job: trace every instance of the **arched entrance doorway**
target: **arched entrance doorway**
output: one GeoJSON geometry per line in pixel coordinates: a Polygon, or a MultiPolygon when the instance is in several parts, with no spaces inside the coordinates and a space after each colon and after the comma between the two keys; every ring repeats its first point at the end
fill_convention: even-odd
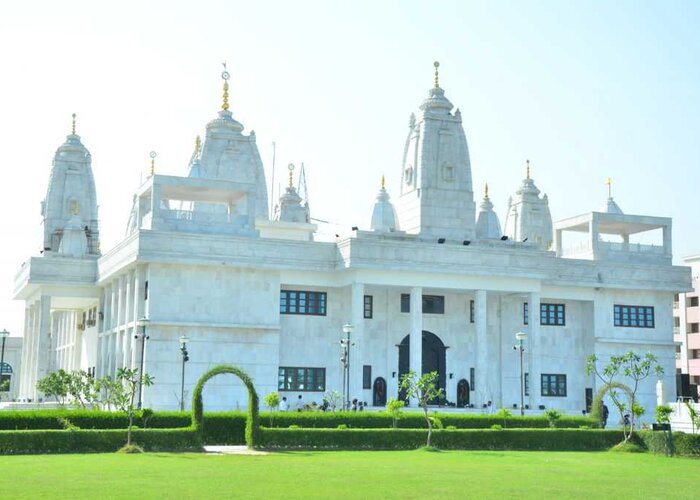
{"type": "Polygon", "coordinates": [[[385,378],[379,377],[375,379],[373,386],[373,406],[382,407],[386,405],[387,397],[387,388],[385,378]]]}
{"type": "MultiPolygon", "coordinates": [[[[437,335],[425,330],[422,333],[422,366],[421,375],[435,371],[438,373],[438,388],[445,389],[446,354],[446,347],[437,335]]],[[[399,382],[403,375],[409,372],[410,368],[410,335],[406,335],[399,345],[399,382]]],[[[404,400],[406,399],[405,391],[399,389],[399,399],[404,400]]],[[[431,401],[431,404],[436,404],[440,401],[431,401]]]]}
{"type": "Polygon", "coordinates": [[[465,379],[461,379],[457,385],[457,390],[456,405],[461,408],[468,406],[469,402],[470,389],[468,381],[465,379]]]}

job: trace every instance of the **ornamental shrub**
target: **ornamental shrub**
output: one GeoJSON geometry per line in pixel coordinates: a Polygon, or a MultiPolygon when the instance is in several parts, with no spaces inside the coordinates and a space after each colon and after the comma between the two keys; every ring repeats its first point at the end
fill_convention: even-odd
{"type": "MultiPolygon", "coordinates": [[[[126,439],[127,429],[117,430],[48,430],[16,431],[0,431],[0,454],[33,454],[66,453],[114,452],[122,447],[126,439]]],[[[133,429],[133,440],[147,451],[201,451],[201,439],[199,434],[192,428],[184,429],[133,429]]]]}
{"type": "MultiPolygon", "coordinates": [[[[621,441],[623,436],[621,431],[608,430],[548,429],[515,429],[493,430],[489,429],[433,430],[433,446],[442,449],[501,450],[586,451],[598,451],[607,450],[621,441]]],[[[329,429],[273,429],[261,428],[259,445],[264,448],[337,449],[416,449],[424,445],[428,430],[408,429],[349,429],[345,430],[329,429]]]]}

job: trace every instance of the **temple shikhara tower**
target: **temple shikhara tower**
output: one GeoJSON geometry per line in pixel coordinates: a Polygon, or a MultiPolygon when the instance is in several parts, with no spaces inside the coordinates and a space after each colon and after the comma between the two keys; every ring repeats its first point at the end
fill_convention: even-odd
{"type": "MultiPolygon", "coordinates": [[[[593,353],[603,360],[630,350],[655,353],[665,370],[661,386],[667,398],[675,395],[675,349],[671,311],[674,293],[690,290],[690,270],[672,265],[671,219],[623,213],[609,191],[602,208],[553,222],[547,195],[566,197],[556,186],[536,186],[528,160],[524,180],[521,165],[513,165],[512,195],[489,192],[488,186],[479,186],[475,204],[471,162],[462,114],[448,99],[435,62],[432,86],[426,74],[428,94],[411,116],[402,158],[399,144],[387,144],[402,160],[388,170],[399,176],[399,191],[391,194],[380,171],[371,183],[379,190],[366,199],[365,224],[326,242],[321,236],[306,193],[304,166],[288,165],[280,198],[271,200],[255,135],[236,119],[230,103],[229,73],[224,70],[222,104],[196,140],[181,176],[159,174],[154,153],[150,175],[124,197],[133,201],[122,221],[100,221],[91,156],[73,127],[46,173],[49,188],[41,206],[42,232],[36,235],[38,253],[23,263],[15,279],[15,298],[25,302],[24,344],[19,379],[14,381],[20,402],[43,400],[36,381],[56,370],[84,370],[96,377],[113,376],[120,367],[142,368],[156,379],[154,386],[142,388],[138,398],[146,408],[173,409],[180,408],[180,336],[187,336],[189,356],[185,381],[185,407],[193,384],[208,368],[221,363],[237,365],[251,375],[260,394],[278,391],[290,401],[319,404],[327,391],[342,391],[344,373],[349,377],[349,397],[379,407],[399,395],[399,379],[410,370],[419,373],[435,372],[447,398],[436,403],[483,411],[519,404],[521,375],[515,333],[526,333],[524,366],[525,400],[529,413],[551,408],[577,415],[588,408],[600,382],[585,373],[585,359],[593,353]],[[113,249],[100,249],[99,222],[127,226],[123,239],[113,249]],[[349,365],[341,363],[339,340],[350,334],[349,365]]],[[[231,379],[206,386],[207,409],[232,409],[246,406],[246,390],[231,379]]],[[[648,380],[639,390],[639,402],[647,409],[643,421],[652,420],[657,399],[656,380],[648,380]]],[[[533,162],[535,176],[549,167],[533,162]]]]}

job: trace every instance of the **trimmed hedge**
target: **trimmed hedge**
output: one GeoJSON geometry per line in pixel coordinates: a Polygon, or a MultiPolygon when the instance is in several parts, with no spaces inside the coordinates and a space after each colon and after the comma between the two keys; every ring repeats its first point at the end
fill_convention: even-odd
{"type": "MultiPolygon", "coordinates": [[[[40,430],[0,431],[0,455],[13,454],[81,453],[102,452],[115,452],[126,444],[127,434],[126,430],[40,430]]],[[[198,432],[193,428],[183,429],[133,429],[132,440],[148,451],[200,451],[202,447],[201,438],[198,432]]]]}
{"type": "MultiPolygon", "coordinates": [[[[335,428],[339,425],[346,425],[350,428],[390,428],[393,424],[392,416],[385,412],[274,412],[273,427],[288,427],[293,424],[306,428],[335,428]]],[[[459,429],[489,429],[493,425],[500,425],[506,428],[549,428],[550,424],[547,418],[543,416],[512,416],[504,419],[491,414],[475,414],[441,413],[437,412],[437,416],[445,427],[454,426],[459,429]]],[[[556,428],[598,427],[598,421],[588,417],[582,417],[562,416],[556,423],[556,428]]],[[[422,429],[427,427],[424,415],[417,412],[405,413],[397,422],[398,428],[422,429]]],[[[270,413],[260,413],[260,421],[262,425],[268,425],[270,413]]]]}
{"type": "MultiPolygon", "coordinates": [[[[700,456],[700,434],[688,434],[680,432],[673,432],[673,454],[684,456],[700,456]]],[[[649,451],[659,454],[668,454],[668,433],[664,431],[643,431],[638,434],[649,451]]]]}
{"type": "MultiPolygon", "coordinates": [[[[56,409],[54,410],[24,410],[4,411],[0,412],[0,430],[37,430],[62,429],[66,427],[60,422],[64,419],[73,425],[82,429],[125,429],[128,425],[128,418],[126,413],[78,409],[56,409]]],[[[155,413],[135,411],[134,425],[144,428],[182,428],[191,426],[191,416],[189,412],[159,412],[155,413]]]]}
{"type": "MultiPolygon", "coordinates": [[[[532,450],[555,451],[600,451],[609,449],[623,440],[622,431],[593,429],[512,429],[508,430],[472,429],[438,430],[432,432],[432,445],[441,449],[483,450],[532,450]]],[[[425,430],[389,429],[340,430],[336,429],[273,429],[261,428],[259,445],[263,448],[285,448],[362,449],[415,449],[425,445],[427,434],[425,430]]]]}

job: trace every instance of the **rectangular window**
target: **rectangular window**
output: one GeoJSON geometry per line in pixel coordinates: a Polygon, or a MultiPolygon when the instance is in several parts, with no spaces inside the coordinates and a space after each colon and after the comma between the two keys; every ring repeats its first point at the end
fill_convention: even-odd
{"type": "Polygon", "coordinates": [[[280,290],[280,314],[315,315],[326,316],[326,292],[300,291],[280,290]]]}
{"type": "Polygon", "coordinates": [[[614,305],[614,326],[621,327],[654,328],[654,308],[650,306],[641,306],[617,305],[614,305]]]}
{"type": "Polygon", "coordinates": [[[567,391],[566,374],[541,374],[541,396],[562,397],[566,397],[567,391]]]}
{"type": "MultiPolygon", "coordinates": [[[[430,295],[422,295],[422,314],[444,314],[444,296],[430,295]]],[[[406,313],[410,312],[410,294],[401,294],[401,312],[406,313]]]]}
{"type": "Polygon", "coordinates": [[[401,311],[402,313],[406,313],[410,312],[410,294],[401,294],[401,311]]]}
{"type": "Polygon", "coordinates": [[[691,333],[699,333],[700,331],[700,324],[698,323],[692,323],[688,324],[688,332],[691,333]]]}
{"type": "Polygon", "coordinates": [[[145,280],[144,289],[144,300],[148,300],[149,284],[148,280],[145,280]]]}
{"type": "Polygon", "coordinates": [[[430,295],[422,295],[422,312],[425,314],[444,314],[444,296],[430,295]]]}
{"type": "Polygon", "coordinates": [[[371,365],[363,365],[363,389],[371,389],[371,381],[372,377],[371,372],[371,365]]]}
{"type": "Polygon", "coordinates": [[[470,305],[469,303],[470,309],[470,323],[474,323],[475,321],[475,302],[474,300],[470,300],[470,305]]]}
{"type": "Polygon", "coordinates": [[[524,326],[529,324],[529,303],[524,301],[523,306],[523,322],[524,326]]]}
{"type": "Polygon", "coordinates": [[[280,367],[279,366],[278,377],[278,390],[283,391],[325,391],[325,368],[280,367]]]}
{"type": "Polygon", "coordinates": [[[565,326],[565,304],[556,304],[540,303],[540,324],[550,326],[565,326]]]}
{"type": "Polygon", "coordinates": [[[473,391],[475,390],[475,368],[471,367],[473,368],[470,368],[470,390],[473,391]]]}
{"type": "Polygon", "coordinates": [[[524,375],[524,395],[529,396],[529,372],[525,372],[524,375]]]}
{"type": "Polygon", "coordinates": [[[373,296],[369,295],[365,295],[364,298],[364,318],[367,319],[372,319],[373,317],[373,296]]]}
{"type": "Polygon", "coordinates": [[[699,297],[695,296],[697,297],[689,297],[689,302],[688,307],[698,307],[699,303],[699,297]]]}

